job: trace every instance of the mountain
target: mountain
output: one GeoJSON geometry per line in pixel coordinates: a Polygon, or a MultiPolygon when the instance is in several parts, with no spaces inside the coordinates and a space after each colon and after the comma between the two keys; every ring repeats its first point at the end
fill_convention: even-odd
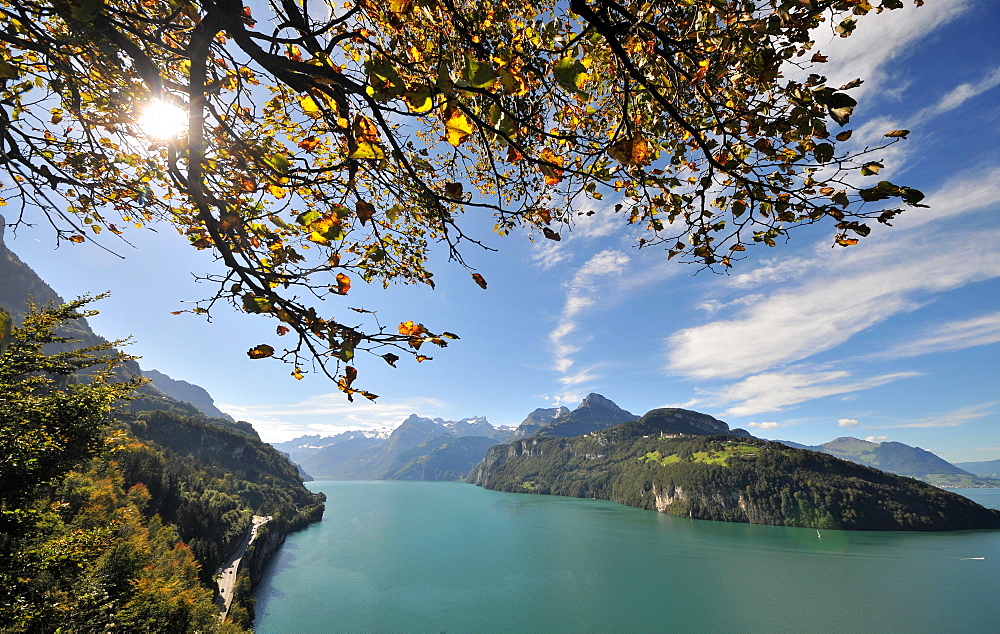
{"type": "Polygon", "coordinates": [[[577,408],[571,411],[563,412],[546,425],[542,426],[536,433],[543,436],[571,437],[581,435],[622,423],[637,420],[637,416],[619,407],[615,403],[601,395],[591,392],[581,403],[577,408]]]}
{"type": "Polygon", "coordinates": [[[955,466],[973,474],[987,478],[1000,479],[1000,459],[995,460],[974,462],[967,462],[955,463],[955,466]]]}
{"type": "Polygon", "coordinates": [[[351,431],[328,437],[306,436],[274,445],[284,451],[309,474],[316,478],[364,480],[373,479],[461,479],[481,460],[486,448],[508,437],[512,430],[508,427],[495,427],[483,417],[473,417],[456,421],[421,417],[413,413],[391,432],[351,431]]]}
{"type": "Polygon", "coordinates": [[[548,425],[560,416],[570,413],[569,409],[563,406],[555,408],[538,408],[529,414],[507,439],[508,442],[534,435],[543,427],[548,425]]]}
{"type": "Polygon", "coordinates": [[[825,454],[749,437],[712,434],[715,424],[695,425],[709,421],[684,410],[654,410],[639,420],[572,438],[536,436],[493,447],[469,478],[475,484],[500,491],[598,498],[690,518],[788,526],[858,530],[919,530],[1000,529],[1000,511],[986,509],[968,499],[914,479],[890,474],[825,454]]]}
{"type": "Polygon", "coordinates": [[[706,414],[678,408],[662,408],[650,411],[635,422],[623,424],[620,428],[630,433],[641,434],[654,434],[723,435],[745,438],[753,437],[743,429],[730,429],[726,423],[706,414]]]}
{"type": "Polygon", "coordinates": [[[915,477],[931,484],[944,487],[993,487],[1000,486],[999,482],[982,477],[948,462],[929,451],[897,442],[885,442],[877,443],[852,437],[841,437],[821,445],[809,446],[787,441],[776,441],[788,446],[822,452],[861,464],[899,475],[915,477]]]}
{"type": "Polygon", "coordinates": [[[142,374],[151,381],[152,385],[168,396],[179,401],[190,403],[206,416],[225,419],[231,421],[235,420],[229,415],[223,412],[215,406],[214,400],[204,388],[182,380],[176,380],[167,375],[156,370],[143,370],[142,374]]]}

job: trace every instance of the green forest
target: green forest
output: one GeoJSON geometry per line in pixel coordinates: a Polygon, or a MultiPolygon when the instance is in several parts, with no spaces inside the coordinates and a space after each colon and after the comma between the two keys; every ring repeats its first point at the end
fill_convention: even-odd
{"type": "Polygon", "coordinates": [[[492,448],[482,464],[469,477],[478,485],[501,491],[603,499],[689,518],[825,529],[864,530],[947,530],[1000,527],[1000,511],[986,509],[963,497],[911,478],[890,474],[821,453],[796,449],[760,439],[661,433],[645,424],[645,419],[574,438],[532,438],[492,448]]]}
{"type": "Polygon", "coordinates": [[[243,631],[253,623],[252,581],[285,534],[321,517],[324,499],[305,490],[294,466],[276,450],[262,442],[248,425],[198,415],[193,408],[150,391],[124,367],[132,358],[114,349],[122,341],[82,345],[78,339],[58,334],[95,311],[85,309],[91,298],[83,298],[61,306],[31,307],[18,325],[13,318],[0,361],[0,553],[0,631],[243,631]],[[213,577],[246,534],[254,515],[272,515],[243,561],[227,622],[220,624],[213,577]]]}

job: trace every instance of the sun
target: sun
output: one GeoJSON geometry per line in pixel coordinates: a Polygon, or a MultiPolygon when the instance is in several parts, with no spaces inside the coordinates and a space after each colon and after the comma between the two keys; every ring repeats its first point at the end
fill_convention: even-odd
{"type": "Polygon", "coordinates": [[[151,102],[143,108],[138,124],[142,131],[150,138],[156,140],[168,140],[176,138],[182,134],[187,128],[187,112],[179,106],[160,100],[151,102]]]}

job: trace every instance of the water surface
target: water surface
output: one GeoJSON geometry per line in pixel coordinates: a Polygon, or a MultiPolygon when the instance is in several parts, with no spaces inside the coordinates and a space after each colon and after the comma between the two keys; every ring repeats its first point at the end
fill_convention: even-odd
{"type": "MultiPolygon", "coordinates": [[[[672,630],[763,631],[996,632],[1000,621],[1000,531],[913,533],[823,531],[690,520],[601,501],[494,492],[460,483],[318,481],[307,485],[329,496],[323,521],[290,536],[271,564],[257,592],[257,632],[648,632],[672,630]]],[[[1000,490],[975,489],[961,492],[985,505],[1000,509],[1000,490]]]]}

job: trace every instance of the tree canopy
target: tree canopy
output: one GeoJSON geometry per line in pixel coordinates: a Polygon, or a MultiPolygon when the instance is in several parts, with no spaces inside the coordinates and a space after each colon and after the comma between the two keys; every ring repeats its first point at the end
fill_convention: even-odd
{"type": "Polygon", "coordinates": [[[813,46],[815,29],[828,28],[846,38],[866,12],[902,8],[902,0],[501,0],[490,2],[423,0],[320,2],[313,0],[0,0],[0,160],[7,174],[0,195],[17,210],[14,222],[33,222],[39,208],[63,239],[76,243],[158,221],[170,222],[198,249],[212,249],[225,266],[209,297],[192,310],[205,314],[221,303],[277,319],[276,341],[250,348],[251,358],[278,357],[292,364],[296,378],[316,368],[337,381],[341,391],[376,398],[356,385],[355,354],[371,352],[393,366],[404,353],[423,361],[428,348],[458,337],[411,321],[387,325],[348,299],[352,282],[433,284],[427,250],[438,244],[485,289],[488,281],[466,264],[462,254],[483,244],[463,220],[464,212],[490,212],[500,235],[516,230],[557,241],[591,200],[606,197],[624,223],[647,229],[637,247],[657,247],[701,266],[729,268],[751,244],[777,245],[793,227],[827,222],[836,245],[851,246],[871,231],[866,221],[888,223],[907,205],[919,205],[921,192],[877,178],[883,166],[871,152],[907,137],[907,130],[889,130],[876,148],[851,140],[852,90],[861,80],[834,87],[820,73],[827,56],[813,46]]]}

